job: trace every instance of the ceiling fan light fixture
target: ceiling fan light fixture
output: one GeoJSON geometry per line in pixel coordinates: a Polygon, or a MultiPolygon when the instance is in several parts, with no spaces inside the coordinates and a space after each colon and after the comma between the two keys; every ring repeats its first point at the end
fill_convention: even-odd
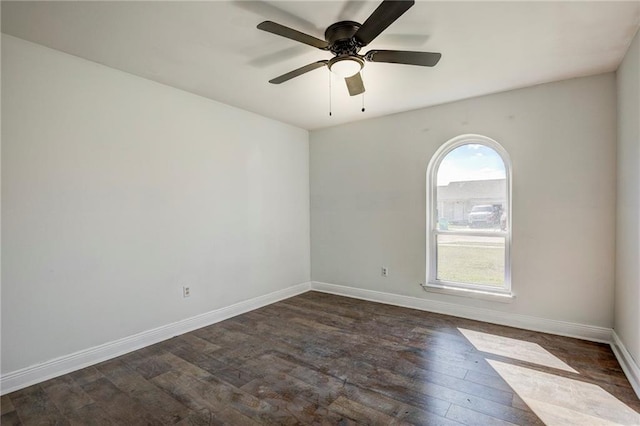
{"type": "Polygon", "coordinates": [[[363,61],[356,57],[352,56],[347,56],[343,57],[336,57],[329,61],[328,65],[331,72],[342,78],[347,78],[352,76],[358,73],[362,69],[364,64],[363,61]]]}

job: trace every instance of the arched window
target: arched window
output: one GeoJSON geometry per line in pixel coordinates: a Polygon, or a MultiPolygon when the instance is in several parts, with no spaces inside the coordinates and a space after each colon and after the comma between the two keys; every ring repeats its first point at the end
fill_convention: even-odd
{"type": "Polygon", "coordinates": [[[432,158],[427,171],[427,279],[426,288],[449,293],[481,296],[511,296],[510,238],[511,234],[511,166],[507,152],[495,141],[487,137],[478,135],[462,135],[445,143],[432,158]]]}

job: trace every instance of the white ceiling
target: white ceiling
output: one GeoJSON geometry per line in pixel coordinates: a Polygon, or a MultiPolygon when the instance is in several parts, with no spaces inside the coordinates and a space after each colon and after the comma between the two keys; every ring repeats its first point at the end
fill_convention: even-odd
{"type": "Polygon", "coordinates": [[[268,80],[306,64],[331,57],[330,53],[258,30],[255,26],[263,20],[272,20],[321,38],[327,26],[339,20],[364,21],[380,1],[359,2],[348,0],[268,2],[232,1],[194,2],[8,2],[2,1],[2,31],[6,33],[234,106],[307,129],[314,129],[536,84],[616,70],[640,24],[640,1],[614,2],[491,2],[419,1],[362,52],[372,49],[397,49],[441,52],[444,56],[435,68],[367,62],[364,71],[366,113],[361,112],[362,96],[349,97],[344,83],[334,78],[332,94],[333,116],[328,116],[330,71],[322,68],[279,85],[268,84],[268,80]]]}

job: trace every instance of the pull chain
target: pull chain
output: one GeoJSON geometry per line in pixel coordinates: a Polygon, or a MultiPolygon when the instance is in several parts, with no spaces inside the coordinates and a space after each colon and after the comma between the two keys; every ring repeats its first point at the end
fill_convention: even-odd
{"type": "MultiPolygon", "coordinates": [[[[362,95],[362,108],[361,110],[364,114],[365,110],[364,97],[365,96],[364,93],[366,92],[363,92],[362,95]]],[[[361,78],[363,74],[363,73],[361,70],[361,78]]]]}
{"type": "Polygon", "coordinates": [[[327,73],[329,74],[329,116],[332,116],[332,77],[331,72],[327,73]]]}

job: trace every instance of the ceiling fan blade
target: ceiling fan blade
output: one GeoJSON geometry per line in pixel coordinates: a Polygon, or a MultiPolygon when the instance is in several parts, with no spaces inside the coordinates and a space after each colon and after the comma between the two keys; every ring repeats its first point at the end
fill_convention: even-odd
{"type": "Polygon", "coordinates": [[[265,21],[257,25],[258,29],[291,39],[320,49],[327,50],[328,48],[328,43],[324,40],[319,39],[310,35],[303,33],[293,29],[271,21],[265,21]]]}
{"type": "Polygon", "coordinates": [[[354,36],[361,46],[367,45],[372,41],[383,31],[409,9],[414,5],[415,0],[404,0],[400,1],[394,0],[384,0],[362,25],[355,34],[354,36]]]}
{"type": "Polygon", "coordinates": [[[329,61],[323,60],[321,61],[315,62],[302,67],[284,74],[269,81],[269,83],[275,84],[279,84],[306,73],[326,65],[329,61]]]}
{"type": "Polygon", "coordinates": [[[410,51],[384,50],[373,50],[368,52],[364,57],[367,61],[374,62],[394,63],[432,67],[438,63],[442,55],[439,53],[410,51]]]}
{"type": "Polygon", "coordinates": [[[353,96],[361,94],[365,92],[365,90],[362,78],[360,72],[350,77],[345,78],[345,80],[350,96],[353,96]]]}

